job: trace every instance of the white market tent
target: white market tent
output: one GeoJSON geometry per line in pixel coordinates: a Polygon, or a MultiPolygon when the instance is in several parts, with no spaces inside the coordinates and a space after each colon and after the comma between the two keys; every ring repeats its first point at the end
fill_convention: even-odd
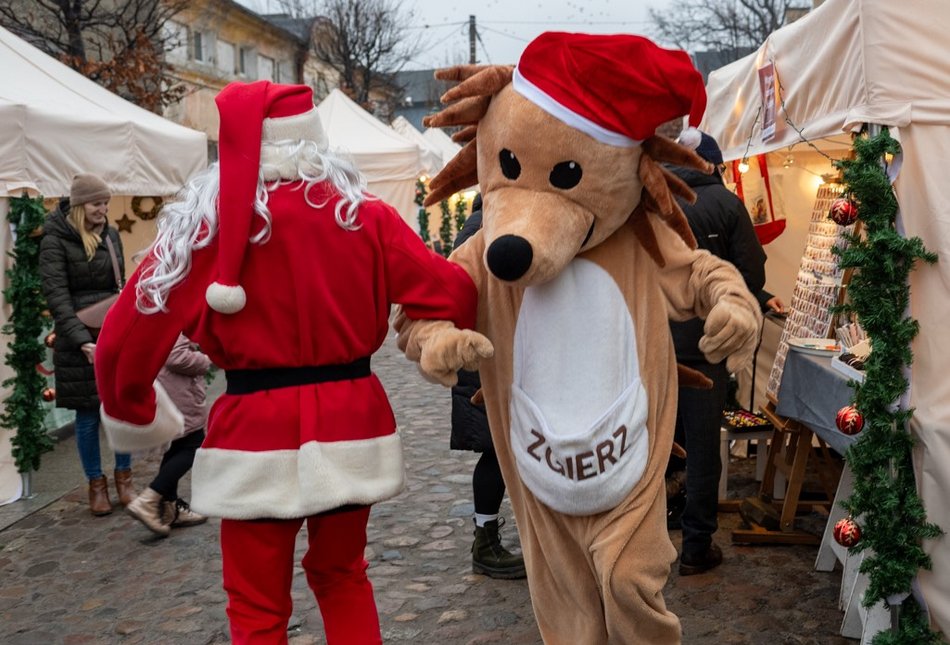
{"type": "Polygon", "coordinates": [[[416,182],[419,176],[426,172],[422,159],[422,151],[419,146],[376,118],[350,99],[338,89],[334,89],[317,107],[324,128],[328,136],[330,147],[347,153],[367,179],[369,192],[395,207],[410,227],[417,232],[416,209],[414,203],[416,182]]]}
{"type": "MultiPolygon", "coordinates": [[[[115,195],[166,195],[176,193],[190,176],[206,166],[207,148],[205,135],[173,123],[124,100],[50,57],[4,29],[0,27],[0,221],[0,249],[10,251],[10,228],[5,222],[9,206],[7,197],[21,194],[24,189],[50,197],[67,195],[73,176],[80,172],[94,173],[106,180],[115,195]]],[[[0,433],[0,503],[17,499],[19,479],[9,453],[9,431],[0,433]]],[[[5,302],[0,310],[0,324],[6,323],[10,307],[5,302]]],[[[0,380],[11,376],[8,366],[0,365],[0,380]]],[[[0,273],[0,286],[5,286],[5,277],[0,273]]],[[[0,391],[0,399],[6,398],[8,391],[0,391]]],[[[11,338],[3,336],[4,346],[11,338]]]]}
{"type": "MultiPolygon", "coordinates": [[[[904,234],[921,238],[927,248],[940,256],[936,265],[919,265],[911,276],[911,315],[919,321],[921,331],[913,346],[914,360],[911,370],[910,406],[916,409],[910,427],[918,443],[914,456],[917,482],[929,519],[950,532],[950,466],[950,379],[945,378],[949,351],[943,337],[950,314],[950,185],[943,170],[950,151],[950,54],[945,32],[950,20],[950,5],[942,0],[920,0],[911,3],[888,0],[830,0],[800,20],[773,33],[758,51],[711,74],[707,88],[709,99],[703,129],[719,140],[726,160],[770,152],[806,159],[808,147],[804,142],[788,149],[801,139],[780,110],[777,119],[779,129],[774,139],[763,143],[759,123],[760,94],[758,69],[773,61],[789,119],[818,147],[838,158],[844,153],[840,135],[865,123],[886,125],[902,145],[899,174],[894,182],[904,234]]],[[[950,539],[946,536],[924,545],[933,560],[933,570],[920,572],[919,582],[935,626],[950,636],[950,539]]],[[[814,184],[784,182],[786,202],[797,192],[802,205],[814,198],[814,184]]],[[[811,210],[789,209],[789,228],[811,210]]],[[[773,244],[780,249],[791,242],[783,236],[773,244]]],[[[783,269],[795,273],[798,259],[783,269]]],[[[773,272],[771,244],[768,272],[773,272]]]]}
{"type": "Polygon", "coordinates": [[[0,27],[0,196],[7,196],[23,186],[32,186],[45,196],[67,195],[72,178],[78,172],[94,173],[106,180],[115,195],[166,195],[176,193],[190,176],[206,166],[207,147],[205,134],[181,126],[128,102],[52,58],[0,27]]]}
{"type": "Polygon", "coordinates": [[[404,137],[416,143],[419,147],[421,151],[421,160],[426,173],[431,176],[437,173],[443,168],[445,164],[441,150],[437,148],[417,129],[403,116],[397,116],[390,125],[398,133],[404,137]]]}
{"type": "Polygon", "coordinates": [[[447,164],[461,150],[462,146],[452,140],[442,129],[436,128],[427,128],[423,133],[423,137],[433,146],[441,152],[443,164],[447,164]]]}

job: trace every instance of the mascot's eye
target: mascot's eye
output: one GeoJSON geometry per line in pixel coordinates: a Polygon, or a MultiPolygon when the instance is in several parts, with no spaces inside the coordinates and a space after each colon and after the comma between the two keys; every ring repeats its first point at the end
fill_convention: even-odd
{"type": "Polygon", "coordinates": [[[503,175],[510,180],[515,180],[520,176],[521,170],[521,166],[517,158],[514,153],[507,149],[503,149],[499,154],[499,159],[503,175]]]}
{"type": "Polygon", "coordinates": [[[555,187],[561,189],[569,189],[574,187],[580,182],[582,175],[582,168],[576,161],[566,161],[556,164],[550,174],[549,181],[555,187]]]}

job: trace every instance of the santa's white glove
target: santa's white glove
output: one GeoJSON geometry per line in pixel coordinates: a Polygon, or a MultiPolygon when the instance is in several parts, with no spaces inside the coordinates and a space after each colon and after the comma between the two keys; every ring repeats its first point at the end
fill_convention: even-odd
{"type": "Polygon", "coordinates": [[[721,297],[709,312],[704,325],[704,334],[698,345],[710,363],[716,364],[725,359],[727,370],[731,373],[737,372],[750,362],[755,352],[758,341],[758,334],[761,327],[761,313],[754,298],[745,298],[731,293],[721,297]]]}

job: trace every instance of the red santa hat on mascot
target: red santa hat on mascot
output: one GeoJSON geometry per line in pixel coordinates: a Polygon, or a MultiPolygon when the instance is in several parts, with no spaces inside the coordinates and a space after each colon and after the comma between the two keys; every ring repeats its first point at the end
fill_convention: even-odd
{"type": "Polygon", "coordinates": [[[325,149],[327,142],[313,99],[311,87],[299,85],[278,85],[265,80],[252,83],[230,83],[215,98],[220,117],[219,138],[220,182],[218,208],[218,238],[217,279],[207,287],[206,300],[210,307],[219,313],[232,314],[243,309],[246,303],[246,294],[239,281],[246,248],[251,236],[255,201],[260,173],[261,144],[285,141],[310,140],[325,149]]]}
{"type": "Polygon", "coordinates": [[[634,147],[655,134],[656,128],[674,118],[687,115],[691,131],[695,131],[705,111],[706,97],[702,76],[695,68],[686,52],[661,48],[644,37],[622,34],[605,36],[575,33],[548,32],[539,36],[526,47],[513,74],[513,89],[556,118],[603,143],[623,147],[634,147]]]}

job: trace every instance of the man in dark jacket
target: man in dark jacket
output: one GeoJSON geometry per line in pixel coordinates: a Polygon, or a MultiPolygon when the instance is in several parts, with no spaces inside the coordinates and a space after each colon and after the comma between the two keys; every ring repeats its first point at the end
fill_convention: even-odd
{"type": "MultiPolygon", "coordinates": [[[[711,538],[717,529],[718,486],[721,470],[719,449],[722,413],[725,405],[729,374],[724,363],[710,364],[697,346],[703,333],[703,320],[695,319],[680,323],[670,323],[678,362],[703,373],[714,382],[711,390],[680,388],[675,440],[686,448],[686,492],[680,520],[683,536],[679,570],[680,575],[692,575],[704,572],[721,564],[722,552],[711,538]]],[[[679,201],[700,247],[735,265],[753,294],[760,294],[764,286],[766,256],[755,233],[751,219],[742,201],[725,187],[719,169],[724,160],[718,145],[708,134],[700,133],[701,139],[695,151],[718,168],[710,175],[676,167],[669,168],[697,193],[695,205],[679,201]]]]}
{"type": "MultiPolygon", "coordinates": [[[[473,572],[500,579],[519,579],[527,576],[522,555],[510,552],[502,545],[499,530],[503,523],[499,513],[505,491],[505,485],[493,446],[487,415],[484,406],[473,403],[471,399],[481,387],[479,373],[460,369],[457,385],[452,388],[451,436],[450,448],[460,450],[469,450],[482,453],[473,472],[473,497],[475,513],[475,537],[472,547],[472,564],[473,572]]],[[[456,248],[478,231],[482,225],[481,195],[477,195],[473,201],[472,212],[454,240],[456,248]]]]}

